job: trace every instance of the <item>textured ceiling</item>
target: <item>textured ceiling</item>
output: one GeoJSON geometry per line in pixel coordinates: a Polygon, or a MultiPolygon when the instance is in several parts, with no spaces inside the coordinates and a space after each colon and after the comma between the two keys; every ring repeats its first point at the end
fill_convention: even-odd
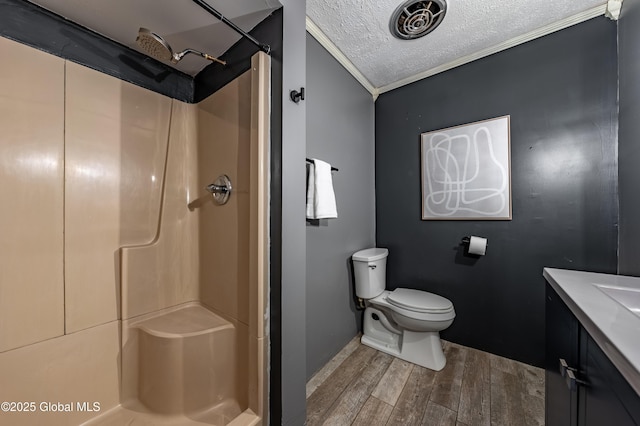
{"type": "MultiPolygon", "coordinates": [[[[140,51],[135,41],[139,27],[145,27],[163,37],[176,53],[189,47],[218,57],[241,38],[237,33],[191,1],[163,0],[31,0],[36,4],[120,43],[140,51]]],[[[230,20],[247,32],[269,15],[272,11],[281,6],[277,0],[206,0],[209,4],[230,20]]],[[[211,63],[195,55],[188,55],[176,65],[168,64],[190,75],[194,75],[211,63]]]]}
{"type": "Polygon", "coordinates": [[[447,0],[448,9],[442,24],[429,34],[421,38],[413,40],[399,40],[392,36],[389,30],[389,20],[394,11],[405,0],[307,0],[307,16],[346,57],[376,90],[476,53],[606,4],[605,0],[447,0]]]}

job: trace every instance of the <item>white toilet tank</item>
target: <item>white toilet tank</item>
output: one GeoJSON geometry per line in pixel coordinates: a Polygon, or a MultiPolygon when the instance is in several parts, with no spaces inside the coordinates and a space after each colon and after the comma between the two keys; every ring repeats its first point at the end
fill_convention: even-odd
{"type": "Polygon", "coordinates": [[[355,287],[356,295],[363,299],[371,299],[381,294],[386,289],[386,264],[388,253],[388,249],[384,248],[370,248],[356,252],[352,255],[355,278],[355,287]]]}

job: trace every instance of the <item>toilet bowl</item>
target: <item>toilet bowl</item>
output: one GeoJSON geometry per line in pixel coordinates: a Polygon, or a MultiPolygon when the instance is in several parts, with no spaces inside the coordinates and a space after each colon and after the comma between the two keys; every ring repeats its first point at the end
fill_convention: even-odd
{"type": "Polygon", "coordinates": [[[356,290],[357,296],[365,300],[366,307],[364,317],[362,343],[381,351],[424,367],[438,371],[445,367],[446,361],[442,348],[439,333],[451,325],[455,317],[455,311],[451,302],[444,297],[427,292],[413,289],[399,288],[392,291],[385,290],[386,284],[386,261],[389,251],[384,248],[371,248],[353,254],[356,290]]]}

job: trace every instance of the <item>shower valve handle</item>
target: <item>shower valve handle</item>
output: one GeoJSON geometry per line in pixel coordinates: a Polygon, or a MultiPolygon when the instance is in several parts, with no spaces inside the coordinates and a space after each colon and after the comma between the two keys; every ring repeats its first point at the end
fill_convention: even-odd
{"type": "Polygon", "coordinates": [[[205,189],[212,194],[213,198],[217,204],[222,205],[226,204],[231,194],[232,188],[231,181],[227,175],[220,175],[214,183],[207,185],[205,189]]]}
{"type": "Polygon", "coordinates": [[[213,194],[224,194],[230,191],[230,190],[231,189],[226,186],[219,185],[213,184],[211,184],[206,187],[207,191],[208,191],[213,194]]]}

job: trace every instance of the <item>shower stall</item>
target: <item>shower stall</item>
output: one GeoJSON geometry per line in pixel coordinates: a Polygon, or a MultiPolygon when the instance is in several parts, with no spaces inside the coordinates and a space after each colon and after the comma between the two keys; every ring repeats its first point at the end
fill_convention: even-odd
{"type": "Polygon", "coordinates": [[[138,419],[147,419],[155,424],[190,424],[232,425],[260,424],[266,408],[266,330],[265,323],[267,276],[268,152],[269,56],[258,52],[252,59],[252,68],[196,106],[173,101],[157,231],[151,243],[122,247],[119,254],[121,279],[122,359],[121,406],[89,424],[121,424],[138,419]],[[227,185],[212,184],[222,175],[227,185]]]}
{"type": "Polygon", "coordinates": [[[252,56],[250,69],[198,104],[184,103],[1,37],[0,49],[12,58],[0,71],[0,122],[5,133],[0,137],[0,178],[3,182],[0,232],[6,244],[0,245],[0,365],[0,400],[68,403],[74,410],[62,412],[38,409],[31,413],[0,413],[0,423],[63,425],[252,425],[267,424],[268,275],[270,57],[262,51],[252,56]]]}

